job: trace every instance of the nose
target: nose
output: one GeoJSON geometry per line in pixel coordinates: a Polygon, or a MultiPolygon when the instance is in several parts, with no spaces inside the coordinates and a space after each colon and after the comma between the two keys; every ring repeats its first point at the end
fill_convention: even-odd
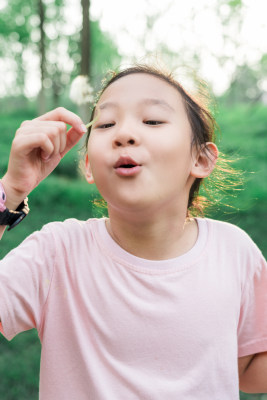
{"type": "Polygon", "coordinates": [[[113,142],[113,146],[116,147],[125,146],[129,146],[138,145],[139,143],[139,139],[137,135],[138,134],[133,133],[133,127],[130,125],[125,126],[125,124],[121,125],[123,126],[118,127],[115,133],[114,132],[113,142]]]}

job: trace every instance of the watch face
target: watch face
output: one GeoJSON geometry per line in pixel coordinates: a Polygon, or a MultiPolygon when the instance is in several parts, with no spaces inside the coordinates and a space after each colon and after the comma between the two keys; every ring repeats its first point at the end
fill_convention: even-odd
{"type": "Polygon", "coordinates": [[[6,198],[6,196],[2,185],[0,181],[0,212],[3,212],[6,208],[5,204],[6,198]]]}

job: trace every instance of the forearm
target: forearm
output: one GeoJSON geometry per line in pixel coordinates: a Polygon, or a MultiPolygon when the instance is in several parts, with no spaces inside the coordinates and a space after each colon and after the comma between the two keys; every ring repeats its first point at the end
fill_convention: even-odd
{"type": "Polygon", "coordinates": [[[242,375],[240,379],[240,390],[247,393],[267,393],[267,352],[263,352],[261,353],[257,353],[253,358],[246,371],[242,375]]]}

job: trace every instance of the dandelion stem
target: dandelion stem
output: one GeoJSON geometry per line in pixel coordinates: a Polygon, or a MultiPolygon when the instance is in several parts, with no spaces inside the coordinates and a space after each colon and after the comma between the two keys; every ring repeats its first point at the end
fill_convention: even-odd
{"type": "Polygon", "coordinates": [[[99,113],[94,119],[87,124],[85,125],[87,129],[91,126],[98,120],[99,116],[99,113]]]}

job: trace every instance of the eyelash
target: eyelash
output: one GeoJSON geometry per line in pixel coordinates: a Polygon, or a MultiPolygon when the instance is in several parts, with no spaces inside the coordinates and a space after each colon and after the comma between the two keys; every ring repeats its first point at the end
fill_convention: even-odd
{"type": "MultiPolygon", "coordinates": [[[[163,124],[163,122],[161,121],[151,120],[147,120],[149,121],[145,121],[143,122],[147,125],[156,126],[163,124]]],[[[98,126],[97,128],[100,129],[106,129],[110,128],[116,124],[114,123],[106,123],[108,124],[103,124],[98,126]]]]}
{"type": "Polygon", "coordinates": [[[149,120],[144,122],[146,123],[144,124],[155,126],[162,124],[164,123],[161,121],[149,120]]]}
{"type": "Polygon", "coordinates": [[[106,123],[108,124],[103,124],[97,127],[99,129],[107,129],[115,125],[114,123],[106,123]]]}

